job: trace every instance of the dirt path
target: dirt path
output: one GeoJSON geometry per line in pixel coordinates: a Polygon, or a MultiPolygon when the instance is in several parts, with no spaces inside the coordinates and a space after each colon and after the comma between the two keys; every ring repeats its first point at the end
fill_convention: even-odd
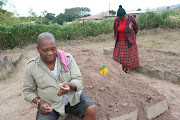
{"type": "MultiPolygon", "coordinates": [[[[115,80],[121,77],[125,79],[124,83],[129,81],[127,80],[131,77],[133,81],[142,83],[151,87],[156,90],[161,94],[167,97],[169,105],[168,111],[157,118],[153,120],[178,120],[180,117],[179,108],[180,110],[180,87],[167,81],[160,80],[148,77],[138,73],[132,72],[128,74],[122,72],[121,65],[117,66],[117,63],[111,62],[111,56],[103,55],[103,48],[109,47],[113,47],[114,43],[113,34],[107,35],[102,35],[95,37],[89,37],[85,40],[80,40],[64,42],[58,42],[59,48],[67,51],[73,54],[78,63],[80,67],[85,80],[91,80],[92,77],[91,74],[87,74],[86,70],[83,68],[90,69],[94,69],[90,72],[93,72],[99,81],[94,83],[99,84],[106,84],[100,87],[109,86],[102,81],[108,78],[108,80],[115,76],[117,76],[112,79],[115,80]],[[97,69],[102,60],[107,66],[111,66],[112,69],[106,77],[100,76],[97,69]],[[88,55],[90,56],[97,55],[91,59],[88,55]],[[87,65],[84,65],[86,61],[87,65]]],[[[23,100],[22,86],[24,67],[27,61],[33,57],[37,55],[36,47],[35,43],[31,45],[29,45],[22,49],[16,48],[12,50],[4,51],[0,51],[0,56],[10,54],[23,53],[24,57],[23,58],[18,65],[14,73],[13,73],[5,80],[0,80],[0,96],[0,106],[1,110],[0,115],[0,120],[24,120],[26,119],[31,120],[35,120],[36,109],[35,105],[30,104],[23,100]]],[[[169,54],[166,54],[161,52],[157,52],[157,50],[163,51],[166,50],[172,51],[173,50],[179,52],[180,40],[180,35],[179,33],[180,29],[170,30],[157,29],[155,30],[148,30],[140,31],[138,35],[138,41],[139,51],[141,63],[139,64],[144,64],[148,65],[152,67],[158,67],[158,69],[172,69],[180,72],[180,57],[169,54]]],[[[90,96],[96,100],[94,101],[100,100],[96,97],[88,93],[89,87],[87,82],[84,82],[85,88],[85,92],[90,96]]],[[[100,115],[107,118],[107,114],[101,112],[100,115]]],[[[145,120],[144,116],[140,116],[138,120],[145,120]]],[[[120,78],[119,82],[123,83],[120,78]]],[[[118,86],[113,86],[118,89],[118,86]]],[[[95,88],[99,86],[94,85],[95,88]]],[[[113,91],[116,92],[117,90],[113,91]]]]}

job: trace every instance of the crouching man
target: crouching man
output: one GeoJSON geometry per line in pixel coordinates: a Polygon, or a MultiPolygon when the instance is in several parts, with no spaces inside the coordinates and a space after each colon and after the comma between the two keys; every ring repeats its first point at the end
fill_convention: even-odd
{"type": "Polygon", "coordinates": [[[58,120],[59,116],[64,116],[66,112],[76,116],[82,117],[82,120],[96,120],[97,108],[93,100],[90,99],[87,95],[82,92],[83,87],[82,84],[82,77],[80,71],[76,62],[72,55],[61,50],[57,50],[56,45],[56,41],[54,37],[51,33],[46,32],[40,34],[37,39],[37,48],[39,55],[28,62],[27,63],[25,68],[25,72],[23,86],[23,91],[26,101],[35,103],[38,109],[37,111],[36,120],[58,120]]]}

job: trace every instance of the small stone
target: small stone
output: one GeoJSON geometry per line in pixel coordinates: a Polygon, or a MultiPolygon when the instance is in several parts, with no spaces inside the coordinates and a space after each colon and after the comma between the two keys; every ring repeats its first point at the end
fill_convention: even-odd
{"type": "Polygon", "coordinates": [[[19,93],[18,96],[21,96],[22,94],[23,93],[19,93]]]}
{"type": "Polygon", "coordinates": [[[119,109],[114,109],[114,112],[119,112],[119,109]]]}
{"type": "Polygon", "coordinates": [[[128,104],[128,103],[124,103],[123,106],[129,105],[128,104]]]}
{"type": "Polygon", "coordinates": [[[100,91],[103,91],[107,88],[104,87],[99,88],[100,91]]]}
{"type": "Polygon", "coordinates": [[[146,101],[146,102],[150,102],[152,99],[151,95],[150,97],[149,95],[146,101]]]}
{"type": "Polygon", "coordinates": [[[112,108],[114,106],[110,104],[109,107],[110,108],[112,108]]]}

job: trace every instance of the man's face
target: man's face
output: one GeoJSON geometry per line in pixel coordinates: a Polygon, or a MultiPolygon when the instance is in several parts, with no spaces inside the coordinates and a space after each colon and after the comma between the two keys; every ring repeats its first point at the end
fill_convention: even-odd
{"type": "Polygon", "coordinates": [[[56,44],[54,40],[42,40],[37,48],[40,55],[45,63],[51,63],[55,62],[56,58],[57,51],[56,46],[56,44]]]}

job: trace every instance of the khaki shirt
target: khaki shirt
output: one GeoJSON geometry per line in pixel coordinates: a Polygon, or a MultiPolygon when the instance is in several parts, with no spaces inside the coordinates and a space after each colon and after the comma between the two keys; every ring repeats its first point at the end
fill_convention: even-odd
{"type": "Polygon", "coordinates": [[[64,100],[64,96],[66,96],[69,101],[71,106],[73,106],[77,104],[80,100],[80,96],[83,88],[82,83],[82,77],[80,71],[76,62],[72,55],[68,53],[66,53],[67,59],[67,65],[69,70],[68,72],[64,69],[63,65],[58,56],[57,57],[57,65],[58,77],[57,81],[56,79],[50,70],[46,65],[40,56],[40,55],[32,59],[26,64],[25,71],[23,87],[24,96],[26,101],[31,102],[35,97],[39,97],[43,100],[49,103],[52,108],[63,116],[65,113],[64,100]],[[60,89],[59,84],[64,82],[71,82],[75,83],[77,87],[77,91],[71,91],[67,94],[60,96],[57,95],[57,91],[60,89]]]}

